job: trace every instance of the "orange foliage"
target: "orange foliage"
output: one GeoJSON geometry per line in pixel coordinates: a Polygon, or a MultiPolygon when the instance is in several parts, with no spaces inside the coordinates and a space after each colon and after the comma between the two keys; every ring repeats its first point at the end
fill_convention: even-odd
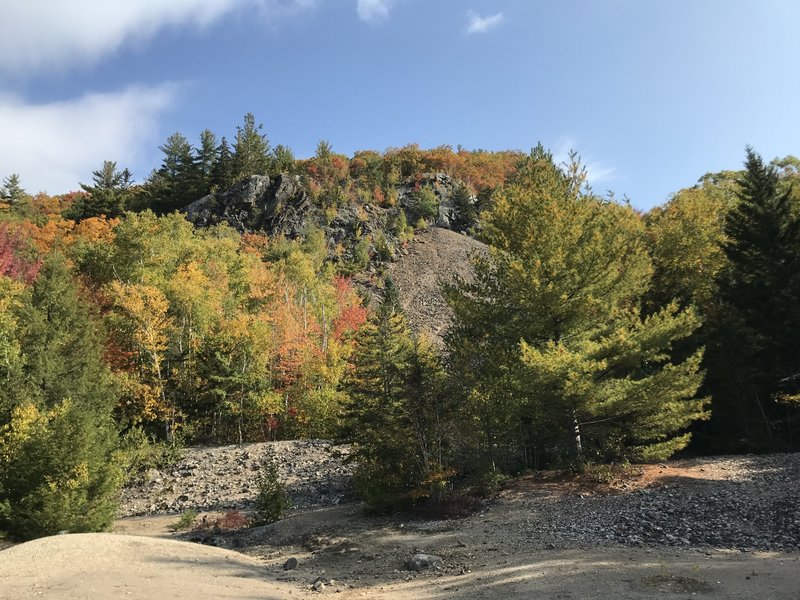
{"type": "Polygon", "coordinates": [[[336,293],[337,304],[340,308],[339,316],[333,321],[333,337],[338,340],[342,338],[345,334],[357,331],[367,320],[367,311],[362,305],[350,278],[340,276],[336,276],[333,281],[336,293]]]}

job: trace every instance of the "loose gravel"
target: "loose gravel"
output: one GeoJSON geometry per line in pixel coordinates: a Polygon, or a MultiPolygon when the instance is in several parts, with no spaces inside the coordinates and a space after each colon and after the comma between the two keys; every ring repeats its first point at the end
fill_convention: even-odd
{"type": "MultiPolygon", "coordinates": [[[[587,548],[601,546],[654,547],[800,552],[800,454],[704,458],[663,464],[664,478],[647,487],[623,485],[614,493],[573,490],[555,494],[530,481],[500,496],[483,514],[477,515],[488,539],[500,539],[517,548],[587,548]]],[[[184,458],[168,470],[148,472],[143,481],[124,490],[120,516],[196,511],[218,511],[247,508],[255,499],[258,478],[265,460],[275,460],[296,510],[331,506],[357,501],[350,484],[352,465],[344,462],[350,450],[325,441],[294,441],[213,448],[188,449],[184,458]]],[[[451,530],[453,522],[408,522],[406,530],[451,530]]]]}
{"type": "Polygon", "coordinates": [[[670,482],[610,495],[577,495],[523,500],[521,508],[528,511],[521,526],[530,543],[551,547],[575,547],[610,544],[630,546],[674,546],[745,551],[800,551],[800,454],[700,459],[691,461],[696,477],[678,477],[670,482]]]}
{"type": "Polygon", "coordinates": [[[351,486],[352,465],[345,462],[350,452],[348,447],[335,445],[328,441],[306,440],[259,443],[207,448],[187,448],[182,459],[166,469],[150,471],[123,490],[118,517],[160,514],[177,514],[188,510],[203,511],[220,511],[244,509],[252,505],[258,492],[258,483],[266,462],[273,461],[277,464],[279,476],[291,499],[293,509],[304,509],[353,502],[356,498],[351,486]]]}

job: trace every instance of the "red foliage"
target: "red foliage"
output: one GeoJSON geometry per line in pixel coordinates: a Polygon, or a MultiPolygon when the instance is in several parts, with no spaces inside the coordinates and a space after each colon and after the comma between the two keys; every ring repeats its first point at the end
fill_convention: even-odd
{"type": "Polygon", "coordinates": [[[339,315],[333,322],[333,335],[335,339],[339,339],[347,333],[356,331],[367,321],[367,310],[361,305],[357,294],[350,279],[342,276],[336,276],[333,281],[336,291],[337,304],[341,307],[339,315]]]}
{"type": "Polygon", "coordinates": [[[6,225],[0,224],[0,275],[9,277],[30,284],[35,280],[41,266],[41,262],[27,259],[21,255],[25,247],[25,245],[18,233],[10,231],[6,225]]]}

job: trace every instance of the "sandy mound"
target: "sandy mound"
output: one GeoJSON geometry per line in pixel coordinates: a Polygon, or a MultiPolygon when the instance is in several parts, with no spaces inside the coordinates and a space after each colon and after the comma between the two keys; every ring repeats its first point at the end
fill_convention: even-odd
{"type": "Polygon", "coordinates": [[[74,534],[38,539],[0,552],[0,599],[44,597],[51,599],[166,598],[194,600],[202,598],[286,598],[291,592],[287,585],[276,582],[260,561],[232,551],[178,541],[109,534],[74,534]]]}

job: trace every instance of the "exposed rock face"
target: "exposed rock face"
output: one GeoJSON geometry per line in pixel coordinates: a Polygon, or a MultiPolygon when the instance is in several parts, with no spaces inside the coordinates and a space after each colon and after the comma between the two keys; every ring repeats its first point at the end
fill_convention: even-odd
{"type": "Polygon", "coordinates": [[[315,217],[310,200],[298,176],[280,175],[272,179],[266,176],[255,176],[237,183],[229,189],[223,192],[206,196],[194,202],[184,209],[188,219],[197,226],[209,226],[224,222],[243,232],[263,231],[274,234],[281,233],[293,238],[302,234],[305,229],[307,219],[315,217]]]}
{"type": "MultiPolygon", "coordinates": [[[[183,209],[189,220],[197,226],[209,226],[225,222],[241,232],[262,231],[271,235],[282,234],[292,238],[302,235],[307,229],[309,223],[321,228],[337,243],[355,234],[356,230],[362,233],[381,231],[388,235],[389,221],[399,210],[383,208],[375,205],[360,206],[355,205],[340,207],[331,221],[326,223],[324,211],[312,202],[299,175],[282,174],[273,178],[257,175],[237,183],[228,190],[203,197],[183,209]]],[[[415,179],[405,181],[397,186],[398,208],[406,208],[410,205],[414,192],[421,187],[431,187],[438,202],[438,216],[433,224],[439,227],[450,228],[454,209],[452,198],[459,185],[458,181],[443,173],[429,173],[415,179]]]]}
{"type": "MultiPolygon", "coordinates": [[[[455,209],[453,202],[453,196],[461,183],[444,173],[427,173],[422,175],[418,179],[408,180],[404,182],[397,187],[399,205],[404,208],[408,206],[415,191],[418,187],[431,187],[438,201],[438,216],[434,224],[438,227],[452,230],[453,213],[455,209]]],[[[477,202],[477,198],[472,196],[473,203],[477,202]]]]}
{"type": "Polygon", "coordinates": [[[426,331],[436,344],[442,346],[442,337],[451,320],[451,314],[441,292],[441,283],[451,283],[458,278],[470,278],[472,273],[469,257],[472,252],[484,252],[486,246],[469,237],[449,231],[454,211],[453,197],[461,182],[443,173],[428,173],[397,185],[398,206],[387,208],[372,204],[349,203],[330,214],[311,199],[300,176],[283,174],[276,177],[254,176],[238,183],[226,191],[201,198],[184,209],[188,219],[199,227],[225,223],[242,232],[263,232],[270,236],[283,235],[291,239],[303,237],[312,226],[325,234],[330,259],[349,267],[359,285],[380,296],[378,287],[379,272],[383,271],[395,280],[412,327],[418,331],[426,331]],[[417,231],[412,242],[404,242],[394,227],[399,211],[412,205],[416,190],[425,187],[432,189],[438,204],[438,215],[431,229],[417,231]],[[368,263],[359,258],[359,246],[367,243],[368,263]]]}

